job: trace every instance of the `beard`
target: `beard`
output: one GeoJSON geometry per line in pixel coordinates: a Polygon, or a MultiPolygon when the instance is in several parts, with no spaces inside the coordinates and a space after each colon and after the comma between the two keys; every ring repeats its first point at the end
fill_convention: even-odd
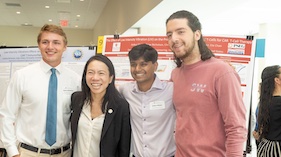
{"type": "Polygon", "coordinates": [[[182,60],[188,57],[192,54],[192,53],[194,49],[196,40],[195,42],[194,38],[190,43],[189,47],[186,47],[182,50],[185,52],[181,52],[175,53],[175,51],[173,51],[175,57],[180,59],[181,60],[182,60]]]}

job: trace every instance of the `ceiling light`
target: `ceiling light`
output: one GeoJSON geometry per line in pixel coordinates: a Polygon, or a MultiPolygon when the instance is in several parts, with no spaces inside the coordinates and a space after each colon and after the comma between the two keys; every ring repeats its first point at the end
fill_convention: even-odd
{"type": "Polygon", "coordinates": [[[21,24],[21,26],[34,26],[32,24],[24,23],[25,24],[21,24]]]}
{"type": "Polygon", "coordinates": [[[76,29],[78,26],[79,25],[75,25],[76,29]]]}
{"type": "Polygon", "coordinates": [[[45,8],[49,9],[51,7],[49,6],[45,6],[45,8]]]}
{"type": "Polygon", "coordinates": [[[15,13],[20,14],[22,13],[18,11],[15,13]]]}
{"type": "Polygon", "coordinates": [[[82,2],[85,0],[80,0],[82,2]]]}
{"type": "Polygon", "coordinates": [[[50,22],[52,22],[52,19],[47,20],[50,22]]]}
{"type": "Polygon", "coordinates": [[[77,15],[77,17],[80,17],[80,15],[77,15]]]}

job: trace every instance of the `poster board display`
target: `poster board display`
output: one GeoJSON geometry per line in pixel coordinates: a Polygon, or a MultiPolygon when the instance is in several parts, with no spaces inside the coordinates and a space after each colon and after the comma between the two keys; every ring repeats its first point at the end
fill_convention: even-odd
{"type": "MultiPolygon", "coordinates": [[[[128,56],[128,51],[134,46],[143,43],[149,44],[157,50],[159,54],[158,63],[159,63],[158,68],[156,72],[157,76],[162,80],[169,80],[171,72],[176,66],[174,60],[173,52],[169,49],[167,37],[165,36],[145,36],[141,35],[127,36],[117,36],[119,37],[109,36],[104,36],[103,41],[102,53],[110,58],[114,65],[116,72],[116,84],[117,86],[128,81],[133,81],[133,80],[130,74],[130,68],[128,56]]],[[[251,97],[254,68],[255,46],[255,40],[250,36],[218,36],[204,35],[204,39],[207,45],[212,51],[216,57],[229,63],[237,72],[240,77],[241,81],[241,89],[243,97],[243,100],[247,110],[247,122],[249,122],[249,115],[251,103],[251,97]]]]}
{"type": "MultiPolygon", "coordinates": [[[[41,54],[38,48],[39,47],[13,47],[11,48],[7,47],[3,47],[1,48],[0,49],[0,84],[1,88],[0,93],[0,103],[2,103],[3,99],[4,98],[9,81],[15,71],[33,63],[36,62],[40,61],[41,57],[41,54]]],[[[84,66],[87,60],[92,56],[96,54],[96,47],[67,47],[66,51],[63,53],[62,60],[63,64],[68,67],[72,69],[76,72],[82,77],[84,66]]]]}
{"type": "MultiPolygon", "coordinates": [[[[204,36],[205,41],[208,47],[213,51],[217,58],[224,60],[228,62],[233,66],[240,77],[241,83],[241,89],[243,97],[243,100],[246,107],[246,123],[247,121],[246,127],[250,126],[249,125],[250,120],[251,116],[251,104],[253,83],[254,73],[255,51],[256,41],[255,39],[254,41],[252,36],[238,37],[234,37],[208,36],[204,36]]],[[[244,148],[246,149],[246,142],[244,148]]],[[[244,151],[247,152],[246,150],[244,151]]]]}
{"type": "MultiPolygon", "coordinates": [[[[114,65],[116,72],[116,81],[132,81],[132,78],[130,74],[129,66],[128,51],[134,46],[143,43],[149,44],[157,50],[159,54],[159,58],[158,59],[159,65],[156,73],[160,79],[165,80],[169,80],[171,71],[175,66],[173,52],[171,52],[168,45],[168,41],[166,36],[144,36],[139,35],[135,36],[121,36],[117,39],[113,36],[104,36],[103,43],[102,53],[107,56],[111,59],[114,65]]],[[[247,87],[251,85],[253,70],[254,53],[255,51],[252,46],[254,41],[250,40],[245,37],[236,37],[214,36],[204,36],[204,39],[208,47],[212,50],[216,57],[230,63],[235,69],[238,73],[240,77],[241,81],[241,87],[244,96],[247,87]]]]}
{"type": "Polygon", "coordinates": [[[175,68],[174,57],[168,46],[168,42],[166,37],[164,36],[123,36],[118,39],[116,39],[112,36],[104,36],[104,40],[103,44],[102,53],[103,54],[110,58],[114,65],[116,73],[116,85],[118,86],[123,83],[127,81],[133,81],[133,78],[131,77],[130,70],[129,60],[128,55],[128,51],[134,46],[144,43],[148,44],[154,47],[158,52],[158,68],[156,72],[157,76],[162,80],[169,80],[171,71],[175,68]]]}

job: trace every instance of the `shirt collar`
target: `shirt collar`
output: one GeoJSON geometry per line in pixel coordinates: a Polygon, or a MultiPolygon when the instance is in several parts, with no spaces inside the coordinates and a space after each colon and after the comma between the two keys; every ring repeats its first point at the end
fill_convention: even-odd
{"type": "MultiPolygon", "coordinates": [[[[40,65],[42,69],[45,73],[48,73],[52,67],[44,61],[43,60],[42,58],[40,61],[40,65]]],[[[54,67],[57,71],[58,73],[62,73],[63,69],[62,71],[63,67],[63,65],[61,62],[58,66],[54,67]]]]}
{"type": "MultiPolygon", "coordinates": [[[[164,87],[161,81],[157,76],[155,73],[155,79],[151,87],[148,91],[147,91],[143,93],[149,92],[153,90],[160,90],[164,88],[164,87]]],[[[139,90],[138,86],[136,81],[135,80],[133,90],[131,91],[136,92],[143,92],[139,90]]]]}

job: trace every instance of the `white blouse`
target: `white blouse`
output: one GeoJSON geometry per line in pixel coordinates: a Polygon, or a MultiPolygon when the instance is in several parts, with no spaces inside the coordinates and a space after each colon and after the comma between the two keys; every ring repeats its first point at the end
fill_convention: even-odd
{"type": "Polygon", "coordinates": [[[105,114],[103,114],[93,119],[91,117],[91,108],[89,104],[87,104],[83,106],[83,107],[78,124],[77,132],[76,141],[74,148],[73,147],[74,151],[73,153],[74,157],[100,157],[100,142],[101,134],[105,116],[105,114]]]}

